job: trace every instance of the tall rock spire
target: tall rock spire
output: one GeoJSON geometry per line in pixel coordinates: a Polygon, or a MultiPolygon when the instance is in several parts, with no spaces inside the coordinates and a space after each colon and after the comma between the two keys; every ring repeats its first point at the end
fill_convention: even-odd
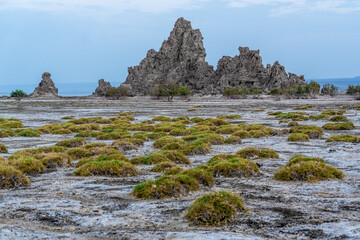
{"type": "Polygon", "coordinates": [[[179,84],[186,85],[190,88],[192,92],[204,92],[210,85],[209,80],[214,73],[213,67],[208,64],[205,60],[206,54],[203,44],[203,38],[200,30],[192,28],[191,23],[183,18],[179,18],[176,22],[174,28],[171,32],[169,37],[162,45],[158,52],[153,49],[149,50],[146,57],[141,61],[139,65],[128,69],[129,75],[123,85],[128,88],[131,94],[136,95],[147,95],[152,88],[159,84],[173,82],[179,84]]]}

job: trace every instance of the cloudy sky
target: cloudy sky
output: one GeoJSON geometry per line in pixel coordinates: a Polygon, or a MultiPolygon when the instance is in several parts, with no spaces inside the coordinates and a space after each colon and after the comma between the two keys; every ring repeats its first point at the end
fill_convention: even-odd
{"type": "Polygon", "coordinates": [[[217,61],[224,55],[237,56],[239,46],[248,46],[252,49],[260,49],[264,64],[271,63],[277,60],[286,67],[287,71],[305,75],[306,79],[323,78],[352,77],[360,75],[360,0],[183,0],[28,0],[0,0],[0,84],[13,84],[38,83],[44,70],[50,72],[55,82],[96,82],[100,77],[117,85],[126,79],[128,66],[137,65],[146,54],[147,50],[153,48],[158,50],[163,40],[167,38],[177,18],[184,17],[192,22],[193,28],[200,28],[204,38],[204,44],[207,51],[207,61],[216,67],[217,61]]]}

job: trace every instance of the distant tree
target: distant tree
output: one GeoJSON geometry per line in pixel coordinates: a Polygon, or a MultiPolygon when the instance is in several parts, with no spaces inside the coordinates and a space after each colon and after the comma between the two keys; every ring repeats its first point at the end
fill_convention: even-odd
{"type": "Polygon", "coordinates": [[[353,85],[349,85],[347,90],[346,94],[351,95],[359,94],[360,92],[360,85],[355,85],[357,86],[353,85]]]}
{"type": "Polygon", "coordinates": [[[332,84],[326,83],[328,84],[324,84],[321,90],[321,94],[325,95],[329,95],[333,96],[337,94],[338,92],[338,87],[332,84]]]}
{"type": "Polygon", "coordinates": [[[191,94],[188,86],[182,85],[177,84],[173,82],[169,82],[171,83],[160,84],[156,86],[154,90],[150,91],[150,95],[153,96],[157,97],[159,99],[165,97],[166,97],[168,101],[172,101],[174,96],[180,96],[185,97],[190,95],[191,94]]]}
{"type": "Polygon", "coordinates": [[[311,81],[309,85],[308,84],[309,88],[309,93],[315,95],[320,93],[320,86],[321,88],[320,84],[315,81],[311,81]]]}
{"type": "Polygon", "coordinates": [[[189,86],[180,86],[179,91],[179,95],[185,97],[189,96],[191,93],[188,87],[189,86]]]}
{"type": "Polygon", "coordinates": [[[10,96],[14,98],[18,98],[16,99],[20,101],[22,98],[23,98],[27,96],[27,94],[22,90],[16,89],[16,90],[11,92],[10,96]]]}
{"type": "Polygon", "coordinates": [[[285,93],[285,90],[280,88],[275,88],[271,90],[269,94],[272,95],[281,95],[285,93]]]}
{"type": "Polygon", "coordinates": [[[255,87],[254,87],[250,89],[250,94],[255,95],[263,94],[261,93],[263,92],[259,89],[255,87]]]}
{"type": "Polygon", "coordinates": [[[239,89],[238,89],[234,87],[230,87],[230,88],[225,89],[223,93],[223,95],[229,98],[237,98],[240,94],[240,93],[239,89]]]}
{"type": "Polygon", "coordinates": [[[118,86],[120,87],[115,88],[117,87],[113,87],[108,91],[106,92],[105,96],[109,98],[114,98],[116,99],[125,98],[130,95],[129,94],[127,88],[123,86],[118,86]]]}

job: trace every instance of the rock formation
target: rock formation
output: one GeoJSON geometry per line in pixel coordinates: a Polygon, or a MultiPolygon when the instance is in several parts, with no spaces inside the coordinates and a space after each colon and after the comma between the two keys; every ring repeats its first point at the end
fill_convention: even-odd
{"type": "Polygon", "coordinates": [[[112,88],[111,84],[108,82],[104,81],[104,79],[100,79],[98,82],[98,86],[93,94],[93,96],[105,96],[108,91],[112,88]]]}
{"type": "Polygon", "coordinates": [[[240,54],[232,58],[227,56],[223,57],[218,63],[217,69],[215,73],[214,85],[214,89],[221,92],[230,87],[238,87],[236,88],[245,87],[249,89],[255,87],[267,91],[274,88],[287,88],[293,85],[305,84],[304,76],[299,77],[296,75],[291,73],[287,74],[284,67],[276,61],[272,67],[269,63],[266,68],[263,65],[259,50],[251,50],[246,47],[239,47],[240,54]]]}
{"type": "Polygon", "coordinates": [[[47,72],[44,72],[42,75],[42,79],[38,86],[38,87],[35,88],[34,92],[30,94],[30,97],[58,97],[58,89],[56,88],[54,83],[50,77],[51,77],[51,74],[47,72]]]}
{"type": "Polygon", "coordinates": [[[142,60],[139,65],[128,69],[129,74],[123,85],[128,88],[131,95],[147,95],[150,89],[159,84],[174,82],[183,85],[187,85],[193,93],[202,93],[211,91],[209,81],[214,73],[213,67],[208,64],[205,60],[206,54],[203,44],[203,38],[199,29],[193,30],[190,22],[183,18],[179,18],[175,24],[174,28],[170,34],[168,40],[164,41],[158,52],[153,49],[149,50],[145,59],[142,60]]]}
{"type": "Polygon", "coordinates": [[[182,85],[187,85],[192,93],[211,94],[222,94],[225,88],[234,87],[238,88],[243,87],[250,88],[255,87],[261,89],[266,92],[274,88],[287,88],[293,85],[305,84],[304,76],[298,76],[291,73],[287,74],[284,67],[277,62],[272,65],[268,64],[266,68],[263,65],[259,50],[251,50],[246,47],[239,47],[240,54],[234,57],[224,56],[219,60],[216,71],[205,61],[206,53],[203,44],[203,38],[201,33],[198,29],[193,30],[189,21],[179,18],[175,24],[168,40],[164,41],[159,51],[149,50],[145,59],[142,60],[139,65],[128,69],[129,74],[123,85],[127,88],[132,95],[147,95],[151,89],[160,84],[172,82],[182,85]]]}

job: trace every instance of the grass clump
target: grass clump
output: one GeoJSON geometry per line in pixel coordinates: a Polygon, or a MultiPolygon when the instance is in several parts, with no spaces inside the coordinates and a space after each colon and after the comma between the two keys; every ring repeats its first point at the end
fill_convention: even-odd
{"type": "Polygon", "coordinates": [[[89,162],[94,161],[98,162],[105,161],[115,161],[113,160],[128,162],[130,161],[122,154],[116,153],[112,154],[109,154],[99,155],[88,158],[82,158],[81,160],[77,162],[76,167],[79,167],[89,162]]]}
{"type": "Polygon", "coordinates": [[[25,186],[29,186],[31,183],[27,176],[25,175],[19,170],[12,166],[0,165],[0,189],[1,189],[15,188],[25,186]]]}
{"type": "Polygon", "coordinates": [[[8,151],[7,147],[3,144],[0,143],[0,153],[8,153],[8,151]]]}
{"type": "Polygon", "coordinates": [[[191,131],[188,129],[174,128],[176,129],[171,130],[169,133],[170,135],[175,136],[186,136],[191,134],[191,131]]]}
{"type": "Polygon", "coordinates": [[[227,144],[240,144],[242,143],[242,139],[240,137],[236,136],[231,136],[227,138],[226,138],[224,142],[227,144]]]}
{"type": "Polygon", "coordinates": [[[241,158],[254,159],[275,158],[279,158],[279,155],[274,150],[270,149],[259,149],[251,147],[247,147],[247,148],[240,150],[235,155],[241,158]]]}
{"type": "Polygon", "coordinates": [[[259,175],[260,171],[257,165],[254,161],[236,156],[237,155],[219,155],[212,158],[207,162],[205,166],[207,166],[209,171],[212,172],[214,176],[237,177],[246,177],[259,175]]]}
{"type": "Polygon", "coordinates": [[[360,137],[355,136],[353,135],[346,134],[342,135],[334,135],[327,139],[326,142],[350,142],[355,143],[360,142],[360,137]]]}
{"type": "Polygon", "coordinates": [[[182,174],[178,174],[176,175],[164,176],[157,179],[141,183],[135,186],[133,191],[131,194],[137,198],[146,199],[159,199],[170,198],[174,197],[177,198],[186,194],[190,191],[194,191],[199,190],[200,186],[197,180],[193,177],[182,174]]]}
{"type": "Polygon", "coordinates": [[[230,119],[231,120],[236,119],[240,119],[243,117],[241,115],[235,114],[231,114],[233,115],[229,115],[225,116],[226,119],[230,119]]]}
{"type": "Polygon", "coordinates": [[[181,152],[176,150],[163,150],[159,151],[153,152],[146,156],[141,156],[135,157],[130,161],[134,164],[142,164],[147,165],[156,164],[162,162],[166,162],[170,161],[179,164],[190,164],[190,160],[181,152]]]}
{"type": "Polygon", "coordinates": [[[125,177],[129,177],[134,176],[140,174],[140,171],[134,166],[130,163],[123,161],[114,160],[112,161],[91,161],[79,167],[74,173],[74,175],[79,176],[110,176],[125,177]]]}
{"type": "Polygon", "coordinates": [[[166,162],[161,162],[156,164],[151,170],[153,172],[157,172],[162,173],[169,169],[170,169],[176,166],[177,165],[173,162],[169,161],[164,161],[166,162]]]}
{"type": "Polygon", "coordinates": [[[309,135],[302,133],[292,133],[287,139],[287,141],[294,142],[309,142],[310,140],[310,139],[309,135]]]}
{"type": "Polygon", "coordinates": [[[274,115],[277,117],[275,118],[284,119],[291,119],[293,121],[303,121],[308,120],[308,117],[307,117],[305,112],[292,112],[284,113],[280,112],[276,112],[274,113],[269,113],[269,115],[274,115]]]}
{"type": "Polygon", "coordinates": [[[9,128],[4,129],[0,130],[0,138],[12,137],[16,135],[16,133],[13,129],[9,128]]]}
{"type": "Polygon", "coordinates": [[[333,116],[332,119],[331,117],[329,121],[336,122],[349,122],[349,120],[346,116],[342,115],[336,115],[338,116],[333,116]]]}
{"type": "Polygon", "coordinates": [[[321,113],[324,114],[333,116],[338,115],[342,115],[347,112],[344,110],[334,111],[336,110],[325,110],[321,113]]]}
{"type": "Polygon", "coordinates": [[[132,150],[137,150],[138,148],[136,144],[135,144],[130,140],[117,140],[113,142],[111,146],[123,152],[129,151],[132,150]]]}
{"type": "Polygon", "coordinates": [[[305,106],[301,106],[293,108],[295,110],[305,110],[310,109],[316,107],[313,105],[307,105],[305,106]]]}
{"type": "Polygon", "coordinates": [[[352,130],[356,128],[354,124],[351,122],[346,122],[342,123],[329,123],[325,124],[322,128],[326,129],[327,130],[352,130]]]}
{"type": "Polygon", "coordinates": [[[9,165],[13,166],[14,167],[22,172],[26,174],[34,174],[39,173],[45,170],[45,167],[41,161],[32,157],[28,156],[23,156],[18,158],[17,158],[9,161],[9,165]]]}
{"type": "Polygon", "coordinates": [[[151,120],[154,121],[163,121],[161,122],[167,121],[171,121],[171,118],[169,117],[162,116],[158,116],[156,117],[155,117],[151,120]]]}
{"type": "Polygon", "coordinates": [[[56,146],[60,146],[68,148],[73,148],[82,146],[88,143],[86,141],[84,138],[76,138],[74,139],[65,140],[59,141],[56,145],[56,146]]]}
{"type": "Polygon", "coordinates": [[[26,129],[24,130],[23,130],[19,132],[18,132],[16,136],[23,137],[40,137],[40,133],[39,135],[35,130],[31,129],[26,129]]]}
{"type": "Polygon", "coordinates": [[[315,126],[295,126],[290,129],[290,133],[300,133],[308,135],[311,139],[315,139],[319,138],[323,135],[323,131],[322,128],[315,126]]]}
{"type": "Polygon", "coordinates": [[[65,116],[60,119],[66,120],[69,120],[74,119],[74,116],[65,116]]]}
{"type": "Polygon", "coordinates": [[[277,180],[286,181],[298,180],[303,181],[311,181],[311,182],[315,181],[337,179],[342,179],[344,176],[343,172],[334,167],[330,166],[331,165],[326,164],[324,160],[320,158],[309,157],[304,155],[297,155],[292,157],[286,165],[278,170],[273,177],[277,180]]]}
{"type": "Polygon", "coordinates": [[[186,171],[187,170],[183,168],[178,166],[175,166],[171,168],[164,171],[164,175],[174,175],[182,173],[186,171]]]}
{"type": "Polygon", "coordinates": [[[191,223],[195,225],[216,226],[220,226],[225,224],[233,219],[236,214],[240,212],[244,212],[248,210],[245,206],[242,198],[238,195],[234,193],[226,191],[220,191],[204,195],[197,199],[192,205],[189,209],[185,216],[191,223]]]}
{"type": "Polygon", "coordinates": [[[224,125],[217,128],[216,133],[219,134],[232,134],[242,129],[241,128],[241,127],[237,125],[229,124],[231,125],[224,125]]]}
{"type": "Polygon", "coordinates": [[[47,153],[43,153],[35,154],[34,157],[42,162],[42,163],[46,168],[55,169],[53,168],[63,167],[67,167],[72,166],[72,162],[71,160],[66,153],[58,152],[51,152],[47,153]]]}
{"type": "Polygon", "coordinates": [[[22,124],[20,119],[10,118],[11,119],[0,118],[0,128],[22,128],[25,126],[22,124]]]}
{"type": "Polygon", "coordinates": [[[292,121],[288,123],[288,127],[300,126],[298,125],[300,124],[296,121],[292,121]]]}

